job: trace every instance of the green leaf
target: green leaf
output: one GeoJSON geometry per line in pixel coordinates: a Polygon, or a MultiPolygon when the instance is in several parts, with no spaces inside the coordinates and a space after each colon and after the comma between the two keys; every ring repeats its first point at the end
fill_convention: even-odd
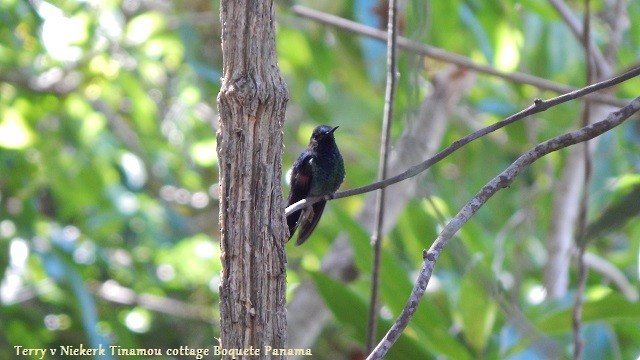
{"type": "Polygon", "coordinates": [[[0,113],[5,113],[0,120],[0,148],[15,149],[24,149],[29,147],[33,143],[35,135],[23,118],[18,112],[10,109],[4,109],[0,108],[0,113]]]}
{"type": "MultiPolygon", "coordinates": [[[[583,306],[583,322],[588,323],[598,321],[605,321],[609,322],[635,320],[640,322],[640,302],[631,302],[621,295],[616,293],[613,293],[603,298],[597,300],[585,302],[583,306]]],[[[535,323],[541,331],[551,334],[561,334],[572,330],[572,307],[566,307],[566,308],[548,313],[547,316],[543,316],[538,319],[532,318],[533,321],[539,320],[535,323]]]]}
{"type": "MultiPolygon", "coordinates": [[[[367,302],[351,288],[344,284],[320,272],[312,272],[311,275],[321,296],[323,297],[325,303],[339,322],[348,327],[353,335],[354,339],[363,344],[366,336],[367,323],[368,319],[367,302]]],[[[417,339],[416,334],[407,330],[398,340],[385,358],[388,359],[426,359],[431,358],[427,347],[417,339]]],[[[391,322],[382,320],[378,324],[378,334],[383,334],[390,328],[391,322]]]]}
{"type": "Polygon", "coordinates": [[[593,240],[598,239],[606,235],[623,227],[629,221],[640,216],[640,182],[630,186],[620,186],[613,196],[615,200],[611,202],[595,220],[587,226],[586,233],[586,240],[593,240]]]}
{"type": "MultiPolygon", "coordinates": [[[[381,276],[381,302],[388,306],[393,316],[397,316],[405,305],[406,298],[410,293],[413,287],[412,283],[409,279],[409,271],[401,266],[398,260],[383,247],[381,265],[382,269],[381,276]]],[[[351,218],[345,214],[340,214],[339,217],[342,223],[345,224],[350,236],[351,243],[355,254],[354,259],[358,267],[367,278],[370,278],[372,262],[372,249],[368,236],[360,226],[351,218]]]]}
{"type": "MultiPolygon", "coordinates": [[[[456,340],[448,331],[451,323],[443,314],[447,313],[438,308],[425,294],[406,332],[415,334],[421,343],[425,343],[430,351],[438,355],[443,354],[456,359],[468,359],[472,358],[467,349],[456,340]]],[[[414,285],[411,279],[411,271],[403,267],[399,259],[383,246],[382,252],[380,288],[380,302],[390,310],[393,318],[397,318],[406,304],[414,285]]],[[[363,228],[351,217],[341,213],[338,217],[341,221],[343,227],[349,234],[354,251],[354,259],[362,273],[366,275],[369,282],[372,259],[372,249],[370,245],[369,238],[363,228]]]]}
{"type": "Polygon", "coordinates": [[[159,12],[153,12],[149,11],[141,14],[130,20],[126,30],[126,37],[129,42],[135,45],[143,43],[153,36],[155,34],[161,31],[165,26],[165,16],[159,12]]]}
{"type": "Polygon", "coordinates": [[[490,39],[481,23],[474,12],[465,4],[461,4],[459,8],[459,15],[463,22],[470,30],[485,59],[489,63],[493,63],[494,59],[494,51],[492,47],[490,39]]]}
{"type": "MultiPolygon", "coordinates": [[[[64,235],[54,233],[53,234],[52,249],[39,253],[45,266],[50,276],[57,280],[58,282],[67,284],[71,287],[72,299],[75,299],[84,331],[88,338],[91,347],[96,348],[100,346],[107,347],[110,345],[106,338],[100,333],[97,325],[99,319],[95,300],[86,285],[80,272],[79,266],[75,264],[70,253],[71,248],[67,249],[68,244],[68,240],[63,238],[64,235]]],[[[112,359],[111,355],[107,354],[105,359],[112,359]]]]}
{"type": "Polygon", "coordinates": [[[487,345],[490,336],[495,322],[497,310],[497,305],[489,295],[472,271],[468,271],[463,278],[460,291],[459,302],[459,306],[460,316],[463,334],[466,340],[477,353],[482,353],[487,345]]]}
{"type": "Polygon", "coordinates": [[[313,61],[313,55],[307,39],[303,34],[296,29],[279,28],[277,39],[277,47],[280,57],[280,65],[286,69],[289,67],[293,68],[306,66],[313,61]]]}

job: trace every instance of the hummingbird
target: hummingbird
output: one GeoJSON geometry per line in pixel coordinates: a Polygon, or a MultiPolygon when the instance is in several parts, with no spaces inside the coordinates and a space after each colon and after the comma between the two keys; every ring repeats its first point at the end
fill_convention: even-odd
{"type": "MultiPolygon", "coordinates": [[[[345,174],[344,163],[334,138],[334,133],[338,126],[333,127],[322,125],[315,128],[311,136],[309,144],[293,164],[290,177],[290,191],[287,204],[288,206],[308,197],[330,195],[337,191],[344,179],[345,174]]],[[[309,207],[292,213],[287,218],[290,235],[290,240],[298,227],[299,229],[296,246],[300,245],[307,240],[317,225],[327,202],[322,200],[309,207]]]]}

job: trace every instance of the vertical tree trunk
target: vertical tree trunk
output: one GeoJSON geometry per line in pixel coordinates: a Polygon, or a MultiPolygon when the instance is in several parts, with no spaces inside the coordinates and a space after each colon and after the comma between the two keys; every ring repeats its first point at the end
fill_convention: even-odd
{"type": "Polygon", "coordinates": [[[272,0],[221,0],[223,68],[222,87],[218,96],[218,105],[220,116],[220,128],[218,132],[218,152],[220,172],[220,219],[223,274],[220,289],[221,333],[221,349],[231,353],[239,351],[259,351],[260,356],[236,356],[236,358],[279,358],[265,352],[265,347],[284,348],[286,341],[286,324],[285,303],[286,281],[284,244],[287,236],[281,187],[282,127],[288,95],[286,85],[278,71],[275,47],[274,10],[272,0]]]}

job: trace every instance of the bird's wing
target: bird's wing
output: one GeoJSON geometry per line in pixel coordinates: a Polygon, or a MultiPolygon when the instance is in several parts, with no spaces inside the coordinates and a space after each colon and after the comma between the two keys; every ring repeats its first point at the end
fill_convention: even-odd
{"type": "MultiPolygon", "coordinates": [[[[291,189],[288,197],[287,206],[289,206],[309,196],[311,186],[312,174],[311,162],[313,157],[305,151],[300,156],[293,165],[290,182],[291,189]]],[[[295,233],[302,210],[298,210],[287,217],[287,222],[290,233],[290,238],[295,233]]]]}

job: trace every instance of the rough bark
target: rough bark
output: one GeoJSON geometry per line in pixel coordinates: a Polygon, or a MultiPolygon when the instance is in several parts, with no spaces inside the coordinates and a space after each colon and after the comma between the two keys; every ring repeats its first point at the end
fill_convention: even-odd
{"type": "Polygon", "coordinates": [[[267,359],[285,358],[267,353],[265,347],[284,348],[286,343],[286,321],[285,304],[286,282],[284,245],[287,236],[281,187],[282,128],[288,95],[286,85],[279,72],[276,56],[273,1],[255,0],[221,0],[223,68],[222,86],[218,98],[220,125],[218,132],[218,151],[220,174],[220,215],[222,262],[223,266],[220,289],[220,314],[221,318],[220,347],[228,352],[224,359],[236,358],[267,359]]]}

